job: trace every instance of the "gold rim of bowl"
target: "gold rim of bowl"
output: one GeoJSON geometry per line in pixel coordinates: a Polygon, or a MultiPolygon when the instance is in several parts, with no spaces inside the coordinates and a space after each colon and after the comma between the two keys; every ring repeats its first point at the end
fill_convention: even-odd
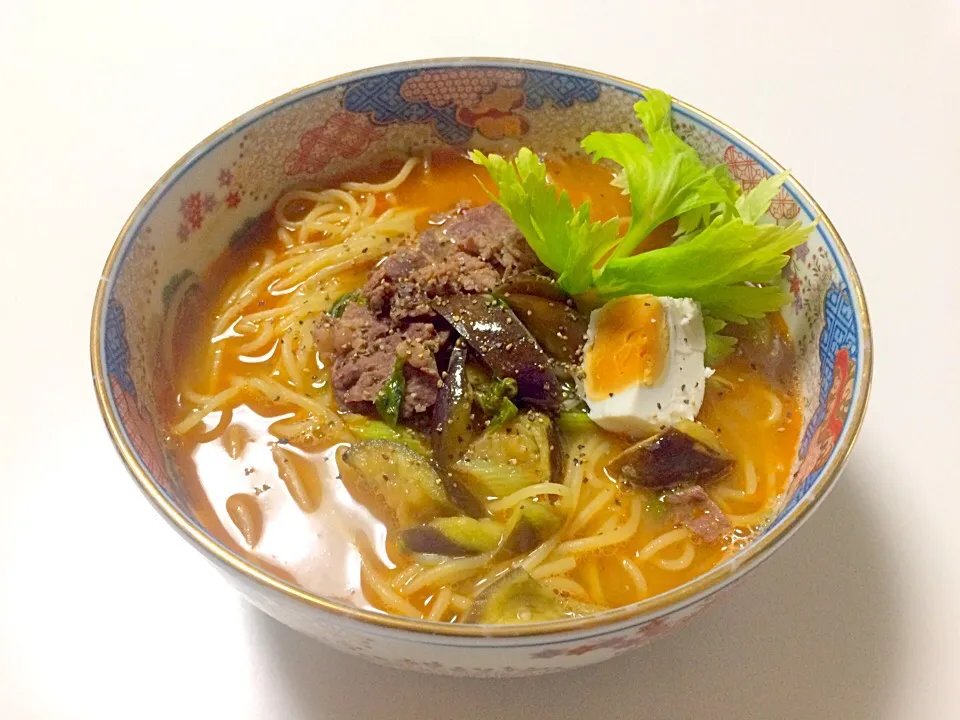
{"type": "MultiPolygon", "coordinates": [[[[644,92],[649,87],[604,73],[555,63],[496,57],[428,58],[347,72],[296,89],[265,102],[216,130],[179,159],[149,190],[126,221],[106,260],[94,302],[90,344],[93,376],[99,407],[116,449],[139,486],[158,511],[187,539],[218,563],[269,590],[277,592],[298,603],[365,624],[435,636],[486,638],[518,638],[618,628],[652,620],[692,605],[752,570],[798,529],[831,490],[848,459],[860,431],[871,389],[873,365],[872,331],[861,281],[848,251],[834,225],[816,201],[794,177],[790,181],[803,202],[814,208],[831,237],[849,272],[850,286],[861,322],[859,391],[855,407],[851,408],[842,442],[808,494],[776,527],[706,573],[677,588],[630,605],[579,618],[527,625],[488,626],[442,623],[401,617],[362,609],[311,594],[298,586],[284,581],[229,551],[197,527],[165,496],[139,464],[135,449],[128,443],[108,400],[108,382],[104,375],[99,339],[102,333],[103,308],[109,278],[113,272],[124,241],[137,215],[186,162],[219,136],[267,108],[305,91],[359,75],[435,66],[503,65],[574,73],[644,92]]],[[[716,126],[781,172],[784,168],[755,143],[717,118],[675,98],[674,104],[716,126]]]]}

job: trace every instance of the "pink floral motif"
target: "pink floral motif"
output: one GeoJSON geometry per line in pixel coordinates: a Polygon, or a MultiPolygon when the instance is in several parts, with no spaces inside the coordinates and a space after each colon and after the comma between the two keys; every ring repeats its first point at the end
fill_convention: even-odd
{"type": "MultiPolygon", "coordinates": [[[[177,236],[181,242],[186,242],[192,232],[201,228],[206,218],[220,207],[223,202],[229,208],[235,208],[240,204],[242,196],[242,188],[231,189],[224,197],[218,197],[215,192],[206,192],[198,191],[190,193],[181,199],[179,209],[182,219],[177,231],[177,236]]],[[[231,170],[223,169],[219,172],[218,181],[221,187],[232,183],[234,178],[231,170]]]]}
{"type": "Polygon", "coordinates": [[[200,192],[194,192],[181,199],[179,211],[184,220],[191,229],[199,229],[203,223],[204,213],[204,203],[203,198],[200,192]]]}
{"type": "Polygon", "coordinates": [[[320,172],[334,157],[353,158],[358,157],[371,143],[383,134],[383,130],[372,125],[366,117],[358,114],[341,112],[333,115],[326,122],[307,131],[300,138],[299,147],[288,155],[285,161],[284,170],[289,175],[320,172]]]}
{"type": "Polygon", "coordinates": [[[516,70],[476,69],[424,71],[407,79],[400,88],[400,96],[411,102],[426,102],[436,107],[444,107],[452,104],[461,107],[471,107],[480,103],[484,97],[490,94],[499,87],[519,87],[523,85],[526,73],[516,70]]]}

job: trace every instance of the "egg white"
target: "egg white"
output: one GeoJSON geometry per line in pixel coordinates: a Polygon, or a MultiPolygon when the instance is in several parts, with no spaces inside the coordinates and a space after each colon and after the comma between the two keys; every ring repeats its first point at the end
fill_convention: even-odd
{"type": "MultiPolygon", "coordinates": [[[[609,431],[642,437],[683,420],[693,420],[702,405],[707,374],[704,362],[706,343],[702,314],[699,305],[690,298],[659,297],[670,334],[662,372],[653,385],[647,386],[639,382],[622,391],[600,400],[586,398],[590,419],[609,431]]],[[[588,356],[596,340],[598,315],[602,310],[592,312],[588,329],[586,352],[588,356]]]]}

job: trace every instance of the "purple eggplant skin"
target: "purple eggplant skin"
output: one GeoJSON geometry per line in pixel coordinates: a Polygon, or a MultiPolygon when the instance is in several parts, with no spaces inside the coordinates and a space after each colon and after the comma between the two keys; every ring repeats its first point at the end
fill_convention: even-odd
{"type": "Polygon", "coordinates": [[[402,548],[408,552],[457,557],[470,554],[436,528],[429,525],[420,525],[402,530],[400,535],[402,548]]]}
{"type": "Polygon", "coordinates": [[[672,427],[628,448],[610,462],[606,469],[616,478],[634,486],[652,489],[662,489],[689,483],[704,485],[719,479],[731,471],[735,463],[732,457],[707,446],[684,432],[672,427]]]}
{"type": "Polygon", "coordinates": [[[492,296],[480,295],[461,295],[434,302],[434,309],[456,329],[496,376],[513,378],[517,381],[519,398],[528,404],[550,412],[558,412],[563,398],[561,385],[551,366],[551,360],[530,333],[509,308],[492,296]]]}
{"type": "Polygon", "coordinates": [[[553,280],[534,273],[521,273],[500,285],[496,290],[496,294],[503,297],[513,294],[534,296],[565,304],[569,297],[553,280]]]}
{"type": "Polygon", "coordinates": [[[432,416],[431,441],[435,460],[445,490],[452,503],[470,517],[480,517],[484,514],[483,503],[467,489],[466,485],[459,480],[454,465],[464,453],[476,434],[472,417],[472,398],[466,372],[469,350],[465,342],[458,340],[454,346],[432,416]]]}
{"type": "Polygon", "coordinates": [[[504,295],[504,299],[517,316],[547,353],[563,363],[574,364],[578,363],[585,341],[588,324],[583,316],[565,303],[527,294],[508,293],[504,295]]]}
{"type": "Polygon", "coordinates": [[[482,518],[486,513],[483,502],[467,488],[466,484],[459,479],[459,474],[455,469],[445,470],[440,471],[442,485],[449,500],[457,509],[465,515],[472,518],[482,518]]]}
{"type": "Polygon", "coordinates": [[[451,466],[463,455],[475,435],[471,419],[472,399],[466,373],[466,364],[469,351],[464,341],[457,340],[451,353],[443,383],[439,391],[432,418],[431,439],[436,461],[443,468],[451,466]]]}

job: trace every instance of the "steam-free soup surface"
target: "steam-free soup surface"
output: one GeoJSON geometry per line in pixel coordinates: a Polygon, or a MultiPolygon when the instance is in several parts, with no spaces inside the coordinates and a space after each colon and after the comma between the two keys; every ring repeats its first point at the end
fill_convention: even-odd
{"type": "MultiPolygon", "coordinates": [[[[377,415],[340,402],[332,387],[330,335],[317,330],[340,297],[362,288],[379,262],[433,227],[443,232],[444,212],[487,204],[492,186],[484,170],[456,154],[436,154],[416,161],[404,181],[388,189],[356,186],[330,193],[340,182],[280,199],[276,217],[260,225],[262,231],[228,249],[195,289],[185,293],[176,340],[180,362],[170,423],[182,470],[194,483],[204,523],[239,554],[316,594],[391,613],[445,621],[517,621],[547,618],[493,618],[490,587],[517,565],[562,602],[563,614],[579,614],[632,603],[675,588],[704,573],[750,541],[771,516],[787,483],[800,431],[791,341],[778,314],[742,327],[738,347],[706,382],[697,422],[713,433],[730,468],[703,487],[710,506],[723,513],[727,524],[718,538],[701,537],[678,517],[675,497],[664,498],[665,489],[632,485],[614,461],[639,439],[609,432],[572,411],[529,407],[515,397],[520,415],[501,426],[504,432],[524,418],[546,418],[562,448],[556,475],[536,478],[546,492],[510,503],[464,481],[480,499],[493,534],[509,530],[522,504],[548,508],[559,525],[520,553],[478,544],[482,552],[448,555],[410,551],[395,510],[344,455],[365,443],[398,441],[412,453],[431,456],[431,412],[401,416],[394,430],[377,415]],[[356,247],[331,261],[329,250],[356,247]]],[[[546,156],[551,180],[569,193],[575,205],[589,199],[593,220],[630,216],[629,200],[610,184],[613,171],[582,159],[546,156]]],[[[380,183],[394,178],[402,162],[388,162],[345,180],[359,183],[380,183]]],[[[470,363],[482,382],[493,382],[495,374],[474,354],[470,363]]],[[[671,227],[645,241],[644,249],[669,241],[671,227]]],[[[566,304],[587,318],[589,306],[566,304]]]]}

